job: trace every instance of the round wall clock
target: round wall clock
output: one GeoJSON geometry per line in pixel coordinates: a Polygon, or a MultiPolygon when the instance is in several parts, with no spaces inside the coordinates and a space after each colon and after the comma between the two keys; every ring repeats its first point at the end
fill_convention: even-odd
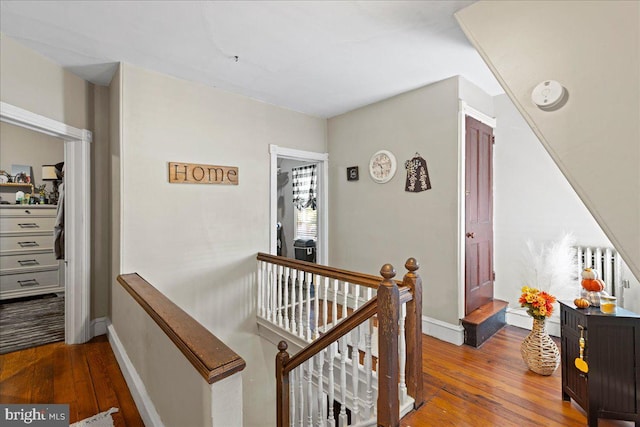
{"type": "Polygon", "coordinates": [[[378,183],[385,183],[392,179],[396,172],[397,164],[395,156],[390,152],[386,150],[381,150],[372,155],[369,165],[369,172],[372,179],[378,183]]]}

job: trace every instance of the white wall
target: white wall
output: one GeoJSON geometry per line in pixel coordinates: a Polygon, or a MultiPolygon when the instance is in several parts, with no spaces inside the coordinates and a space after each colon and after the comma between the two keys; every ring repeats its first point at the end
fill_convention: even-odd
{"type": "MultiPolygon", "coordinates": [[[[525,284],[536,285],[525,281],[526,264],[530,262],[525,242],[529,239],[539,247],[557,240],[565,233],[572,233],[578,245],[600,247],[612,247],[612,245],[523,118],[506,95],[494,97],[495,110],[498,125],[495,131],[496,143],[494,147],[494,206],[495,268],[497,274],[495,284],[495,297],[510,302],[510,307],[519,307],[517,300],[520,294],[520,288],[525,284]]],[[[627,308],[634,310],[634,294],[639,288],[636,280],[626,270],[624,278],[632,280],[633,288],[627,292],[627,308]]],[[[564,295],[573,298],[578,286],[564,295]]]]}
{"type": "Polygon", "coordinates": [[[329,172],[330,200],[330,236],[329,265],[378,275],[382,264],[391,263],[396,269],[398,279],[405,273],[404,264],[407,258],[414,257],[420,262],[425,294],[423,314],[453,324],[458,324],[457,262],[458,134],[458,78],[451,78],[332,118],[328,120],[330,164],[329,172]],[[427,162],[432,189],[419,193],[404,192],[406,173],[403,162],[412,158],[418,151],[427,162]],[[379,149],[387,149],[394,154],[398,162],[398,169],[393,179],[385,184],[377,184],[369,177],[368,168],[370,157],[379,149]],[[360,181],[346,181],[346,167],[360,166],[360,181]]]}
{"type": "Polygon", "coordinates": [[[148,413],[159,415],[163,425],[168,427],[189,426],[204,426],[211,425],[211,393],[210,386],[174,344],[166,334],[124,288],[119,285],[112,290],[114,303],[111,314],[118,341],[124,345],[123,352],[135,368],[135,374],[142,380],[143,388],[137,389],[130,385],[139,407],[144,401],[149,406],[149,400],[145,401],[138,397],[138,390],[143,395],[147,394],[153,407],[140,408],[139,412],[144,416],[148,413]]]}
{"type": "Polygon", "coordinates": [[[71,73],[32,50],[23,46],[0,32],[0,97],[2,101],[81,129],[88,129],[89,111],[87,107],[87,100],[89,89],[89,83],[77,76],[71,73]]]}
{"type": "Polygon", "coordinates": [[[108,87],[91,85],[91,107],[92,111],[90,124],[93,134],[92,150],[90,154],[92,175],[91,186],[92,201],[91,206],[91,234],[92,238],[91,263],[91,318],[107,317],[109,310],[109,303],[111,264],[111,211],[110,128],[110,112],[109,108],[110,92],[108,87]]]}
{"type": "MultiPolygon", "coordinates": [[[[91,210],[92,238],[91,271],[91,319],[105,316],[108,312],[109,274],[108,246],[109,218],[103,213],[109,210],[109,198],[105,196],[105,188],[109,187],[110,175],[105,172],[109,159],[106,149],[108,143],[106,89],[94,86],[37,53],[0,33],[0,99],[5,102],[78,128],[92,130],[94,138],[91,149],[92,186],[93,196],[91,210]]],[[[19,135],[7,125],[2,124],[0,168],[9,168],[12,163],[20,163],[16,160],[19,156],[25,163],[33,165],[36,182],[40,183],[41,165],[55,163],[64,160],[63,142],[52,138],[34,134],[25,139],[19,135]],[[51,143],[47,149],[44,145],[46,141],[51,143]],[[18,141],[19,146],[14,146],[13,141],[18,141]]],[[[20,135],[26,135],[30,131],[21,130],[20,135]]],[[[51,191],[51,183],[46,186],[51,191]]]]}
{"type": "Polygon", "coordinates": [[[590,2],[558,1],[551,2],[523,1],[513,2],[488,1],[475,3],[455,14],[464,31],[492,70],[507,93],[608,237],[623,255],[636,277],[640,277],[640,104],[640,3],[623,1],[590,2]],[[533,104],[530,97],[533,87],[547,79],[556,79],[567,88],[569,95],[566,105],[555,111],[542,111],[533,104]]]}
{"type": "MultiPolygon", "coordinates": [[[[119,156],[121,188],[121,253],[113,255],[122,261],[120,272],[137,272],[247,360],[255,360],[251,354],[255,351],[269,362],[248,364],[243,372],[245,411],[245,425],[263,425],[274,413],[273,395],[263,393],[274,389],[273,356],[256,335],[254,274],[256,269],[256,252],[269,250],[269,144],[317,152],[326,152],[326,121],[269,105],[202,85],[184,81],[123,64],[121,68],[121,143],[119,156]],[[167,170],[170,161],[235,166],[239,167],[239,186],[169,184],[167,170]],[[262,398],[270,400],[264,405],[259,404],[262,398]]],[[[111,312],[117,318],[119,301],[114,291],[111,312]]],[[[128,351],[145,351],[144,347],[125,342],[128,351]]],[[[137,357],[141,364],[137,369],[145,371],[144,358],[137,357]]]]}

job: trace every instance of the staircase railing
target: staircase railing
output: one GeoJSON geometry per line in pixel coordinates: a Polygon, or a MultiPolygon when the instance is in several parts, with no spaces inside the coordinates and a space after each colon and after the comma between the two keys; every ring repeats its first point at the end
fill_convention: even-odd
{"type": "Polygon", "coordinates": [[[291,358],[287,352],[289,345],[284,341],[279,342],[276,362],[278,426],[310,425],[335,426],[359,425],[397,426],[401,415],[422,404],[421,297],[421,279],[416,273],[418,265],[414,258],[409,259],[405,265],[409,271],[401,282],[394,281],[395,271],[388,263],[381,270],[382,278],[259,253],[259,286],[258,309],[259,321],[267,322],[296,338],[310,343],[291,358]]]}

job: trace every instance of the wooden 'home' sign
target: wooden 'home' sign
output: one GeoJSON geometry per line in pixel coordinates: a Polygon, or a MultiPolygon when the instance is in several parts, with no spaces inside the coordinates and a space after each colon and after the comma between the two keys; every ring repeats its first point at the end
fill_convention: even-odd
{"type": "Polygon", "coordinates": [[[185,163],[169,162],[169,183],[209,184],[215,184],[238,185],[238,167],[197,164],[185,163]]]}

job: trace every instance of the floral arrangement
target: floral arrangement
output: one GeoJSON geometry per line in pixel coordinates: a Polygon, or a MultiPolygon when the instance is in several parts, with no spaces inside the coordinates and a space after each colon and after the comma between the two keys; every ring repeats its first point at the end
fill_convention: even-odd
{"type": "Polygon", "coordinates": [[[556,297],[544,291],[540,291],[539,289],[526,286],[522,287],[522,294],[519,299],[520,306],[527,308],[527,313],[535,319],[538,320],[543,320],[547,317],[551,316],[553,311],[553,303],[556,302],[556,297]]]}

